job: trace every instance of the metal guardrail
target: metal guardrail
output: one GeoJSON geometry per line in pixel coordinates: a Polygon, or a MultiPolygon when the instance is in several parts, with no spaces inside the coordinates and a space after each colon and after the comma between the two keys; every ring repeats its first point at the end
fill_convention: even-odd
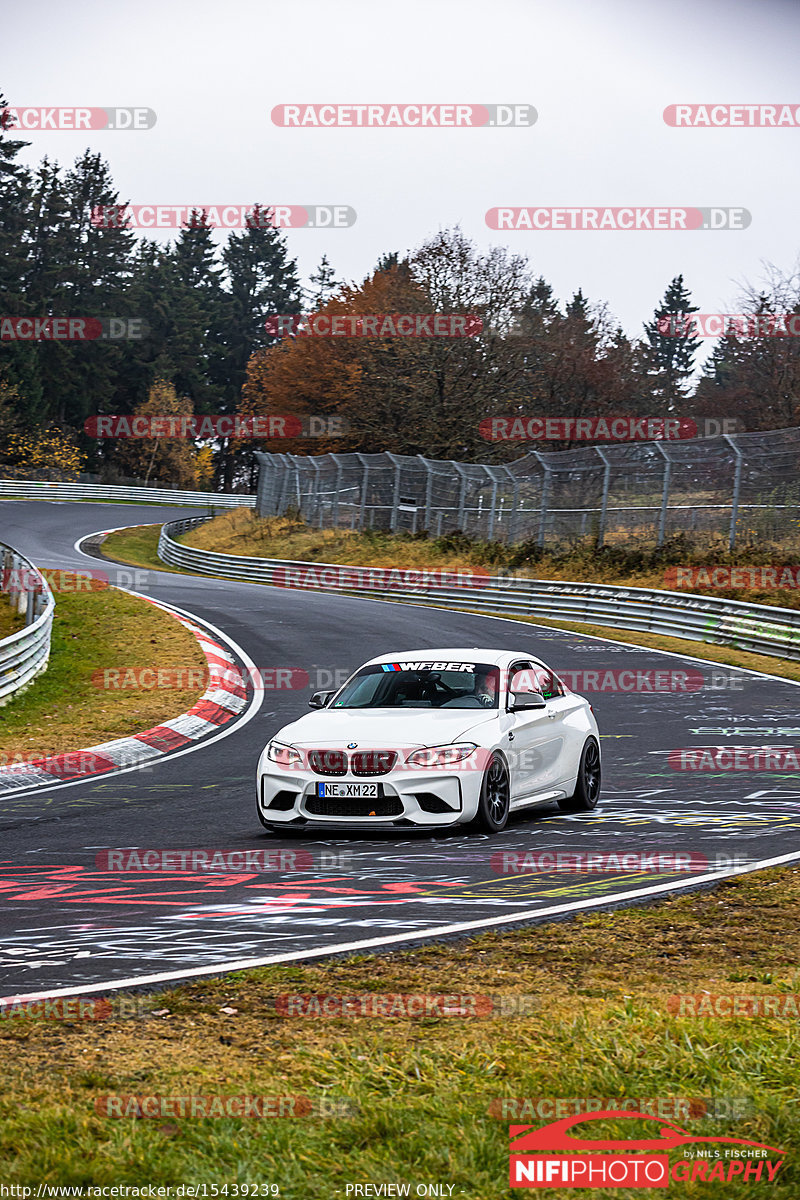
{"type": "Polygon", "coordinates": [[[505,576],[461,575],[457,586],[433,582],[416,587],[380,586],[380,580],[370,579],[370,568],[212,553],[179,543],[174,538],[209,519],[205,516],[165,523],[159,538],[158,555],[165,563],[203,574],[246,581],[386,599],[510,616],[538,616],[654,633],[800,661],[800,611],[672,591],[505,576]]]}
{"type": "Polygon", "coordinates": [[[0,479],[0,496],[10,496],[34,499],[84,500],[84,499],[128,501],[136,501],[229,509],[241,506],[255,507],[256,497],[250,494],[214,493],[119,485],[15,480],[0,479]]]}
{"type": "Polygon", "coordinates": [[[8,596],[13,608],[25,617],[26,627],[0,641],[0,707],[4,704],[47,668],[49,659],[51,634],[55,605],[52,593],[46,581],[35,565],[9,546],[0,542],[0,591],[8,596]]]}

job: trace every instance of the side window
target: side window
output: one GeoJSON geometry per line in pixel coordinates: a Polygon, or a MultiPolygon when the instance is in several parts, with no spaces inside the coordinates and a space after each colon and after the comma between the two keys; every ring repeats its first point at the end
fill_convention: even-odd
{"type": "Polygon", "coordinates": [[[511,668],[509,691],[515,693],[538,692],[546,699],[564,695],[563,686],[551,670],[541,665],[528,663],[526,664],[516,664],[511,668]]]}
{"type": "Polygon", "coordinates": [[[538,681],[538,689],[545,699],[552,699],[556,697],[564,695],[564,689],[560,682],[553,672],[549,668],[542,666],[533,667],[538,681]]]}
{"type": "Polygon", "coordinates": [[[531,663],[518,663],[511,666],[509,678],[509,693],[524,693],[535,692],[539,690],[537,676],[531,663]]]}

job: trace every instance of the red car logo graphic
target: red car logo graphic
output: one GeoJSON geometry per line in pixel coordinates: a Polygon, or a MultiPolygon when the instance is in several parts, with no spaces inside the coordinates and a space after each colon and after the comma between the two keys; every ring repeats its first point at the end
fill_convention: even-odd
{"type": "Polygon", "coordinates": [[[509,1132],[511,1153],[566,1151],[574,1153],[592,1151],[639,1151],[662,1152],[692,1143],[708,1143],[749,1146],[769,1150],[783,1156],[784,1151],[776,1147],[746,1139],[718,1136],[702,1136],[691,1133],[674,1125],[665,1124],[661,1119],[645,1114],[626,1111],[608,1111],[574,1115],[538,1128],[528,1125],[510,1125],[509,1132]],[[599,1140],[583,1137],[573,1137],[570,1132],[571,1127],[592,1121],[634,1119],[652,1122],[659,1126],[659,1137],[627,1140],[599,1140]]]}

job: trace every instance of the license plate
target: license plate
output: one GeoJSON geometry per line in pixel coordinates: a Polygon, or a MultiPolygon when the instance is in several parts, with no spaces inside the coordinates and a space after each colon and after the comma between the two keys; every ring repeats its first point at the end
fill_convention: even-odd
{"type": "Polygon", "coordinates": [[[358,783],[338,782],[336,783],[317,783],[317,796],[323,798],[378,798],[378,783],[358,783]]]}

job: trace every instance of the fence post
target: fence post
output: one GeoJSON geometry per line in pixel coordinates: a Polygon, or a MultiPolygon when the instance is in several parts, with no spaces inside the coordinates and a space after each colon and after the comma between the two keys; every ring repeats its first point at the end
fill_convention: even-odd
{"type": "Polygon", "coordinates": [[[496,515],[497,501],[498,481],[494,469],[484,465],[484,469],[491,478],[492,482],[491,508],[488,523],[487,538],[488,542],[493,540],[496,515]]]}
{"type": "Polygon", "coordinates": [[[332,518],[332,524],[333,528],[338,528],[339,520],[339,506],[343,467],[339,460],[339,456],[335,454],[330,455],[336,466],[336,478],[334,488],[334,496],[332,518]]]}
{"type": "Polygon", "coordinates": [[[386,451],[386,455],[390,460],[395,468],[395,474],[390,522],[390,531],[394,532],[396,531],[399,514],[398,509],[400,498],[400,488],[402,465],[393,453],[386,451]]]}
{"type": "Polygon", "coordinates": [[[661,441],[656,441],[655,445],[664,458],[664,468],[662,496],[657,535],[657,546],[661,547],[664,541],[665,533],[665,527],[668,505],[671,476],[672,459],[664,447],[661,441]]]}
{"type": "Polygon", "coordinates": [[[736,538],[736,528],[740,497],[743,462],[743,454],[731,435],[724,434],[725,439],[731,446],[736,456],[736,461],[734,477],[729,538],[729,550],[734,549],[736,538]]]}
{"type": "Polygon", "coordinates": [[[296,499],[298,511],[302,517],[303,503],[303,496],[304,474],[307,470],[305,464],[306,460],[304,456],[290,455],[291,460],[294,473],[296,499]]]}
{"type": "Polygon", "coordinates": [[[278,515],[279,511],[281,490],[283,481],[283,468],[278,454],[272,454],[272,461],[273,472],[271,484],[271,495],[272,511],[273,515],[278,515]]]}
{"type": "Polygon", "coordinates": [[[431,511],[433,480],[433,471],[427,460],[421,454],[417,456],[425,467],[426,473],[425,507],[424,524],[424,528],[430,532],[431,520],[431,511]]]}
{"type": "Polygon", "coordinates": [[[519,499],[519,481],[513,474],[508,467],[503,467],[512,483],[513,496],[509,513],[509,521],[506,542],[510,544],[513,543],[516,531],[518,517],[519,499]]]}
{"type": "Polygon", "coordinates": [[[280,454],[282,472],[278,508],[278,515],[282,515],[285,511],[288,504],[289,491],[291,480],[291,464],[289,460],[289,456],[285,454],[280,454]]]}
{"type": "Polygon", "coordinates": [[[314,521],[318,516],[320,504],[319,496],[320,482],[320,467],[315,457],[310,458],[312,467],[315,473],[314,478],[312,495],[310,500],[308,524],[313,527],[314,521]]]}
{"type": "Polygon", "coordinates": [[[603,487],[603,492],[597,542],[597,547],[601,548],[604,543],[610,480],[611,465],[605,453],[601,448],[596,446],[594,448],[597,452],[605,465],[603,487]]]}
{"type": "Polygon", "coordinates": [[[365,519],[366,502],[369,474],[369,466],[362,453],[356,452],[356,456],[361,464],[363,469],[361,485],[361,498],[359,514],[359,531],[363,531],[365,519]]]}
{"type": "Polygon", "coordinates": [[[467,475],[462,466],[451,459],[451,462],[461,479],[461,484],[459,497],[458,520],[457,528],[463,532],[467,532],[464,528],[467,479],[467,475]]]}
{"type": "Polygon", "coordinates": [[[533,455],[539,463],[544,473],[542,484],[539,527],[537,539],[537,544],[540,548],[544,546],[546,522],[548,513],[548,506],[550,489],[551,469],[541,456],[540,452],[533,451],[533,455]]]}

